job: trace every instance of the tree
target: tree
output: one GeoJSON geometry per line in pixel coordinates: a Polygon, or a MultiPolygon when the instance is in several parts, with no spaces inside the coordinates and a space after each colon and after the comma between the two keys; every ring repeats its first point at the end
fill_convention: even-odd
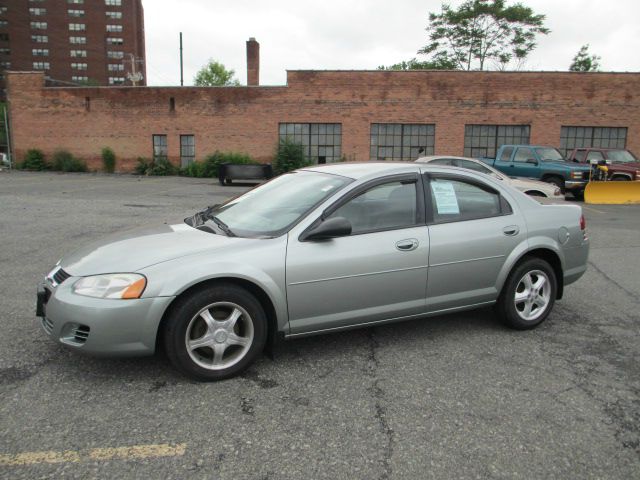
{"type": "Polygon", "coordinates": [[[194,79],[194,86],[239,86],[240,82],[234,78],[235,72],[234,70],[227,70],[223,64],[210,59],[208,63],[199,70],[194,79]]]}
{"type": "Polygon", "coordinates": [[[415,58],[388,66],[379,66],[377,70],[453,70],[458,69],[457,63],[447,58],[434,57],[434,59],[432,60],[421,61],[415,58]]]}
{"type": "Polygon", "coordinates": [[[432,59],[451,62],[459,69],[468,70],[476,69],[484,70],[489,60],[494,61],[497,67],[503,69],[513,60],[522,62],[536,46],[536,35],[551,32],[544,25],[545,15],[535,14],[532,9],[519,3],[507,7],[505,0],[466,0],[458,9],[452,9],[448,4],[442,4],[441,14],[429,13],[430,25],[425,29],[429,34],[429,43],[419,50],[419,54],[433,55],[432,59]]]}
{"type": "Polygon", "coordinates": [[[589,44],[587,44],[582,46],[577,54],[575,55],[569,68],[570,71],[588,72],[593,71],[599,71],[600,67],[599,61],[602,57],[595,55],[588,54],[589,44]]]}

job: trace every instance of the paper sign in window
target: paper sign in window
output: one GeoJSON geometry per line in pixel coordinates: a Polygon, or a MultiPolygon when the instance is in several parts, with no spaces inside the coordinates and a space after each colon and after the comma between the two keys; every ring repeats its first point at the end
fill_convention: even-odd
{"type": "Polygon", "coordinates": [[[452,182],[445,182],[437,181],[430,184],[435,198],[437,211],[438,214],[459,214],[460,211],[455,191],[452,182]]]}

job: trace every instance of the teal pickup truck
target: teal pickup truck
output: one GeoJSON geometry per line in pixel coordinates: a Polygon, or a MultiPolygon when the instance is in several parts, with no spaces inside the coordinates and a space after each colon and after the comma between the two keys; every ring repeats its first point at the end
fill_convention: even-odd
{"type": "Polygon", "coordinates": [[[504,145],[499,148],[495,159],[489,158],[482,158],[481,160],[511,177],[522,177],[533,178],[558,185],[563,192],[567,191],[572,193],[577,198],[582,198],[590,176],[590,166],[567,162],[556,148],[547,146],[529,145],[504,145]]]}

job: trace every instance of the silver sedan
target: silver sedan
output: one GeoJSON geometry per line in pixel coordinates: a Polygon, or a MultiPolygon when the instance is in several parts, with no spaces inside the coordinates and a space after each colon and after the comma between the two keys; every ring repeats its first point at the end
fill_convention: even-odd
{"type": "Polygon", "coordinates": [[[145,355],[164,349],[175,368],[199,380],[217,380],[236,375],[280,339],[367,326],[494,305],[497,316],[514,329],[530,329],[544,321],[566,286],[580,278],[586,270],[589,243],[579,205],[541,205],[498,179],[463,169],[415,163],[358,163],[312,167],[282,175],[226,203],[199,211],[178,224],[144,228],[119,234],[87,246],[61,259],[39,285],[37,314],[47,336],[75,351],[98,355],[145,355]]]}
{"type": "Polygon", "coordinates": [[[559,187],[554,184],[528,178],[520,177],[509,177],[492,167],[479,160],[465,157],[445,156],[427,156],[416,159],[416,163],[430,163],[440,165],[454,166],[480,172],[497,178],[502,181],[531,196],[538,197],[550,198],[554,200],[564,200],[564,195],[559,187]]]}

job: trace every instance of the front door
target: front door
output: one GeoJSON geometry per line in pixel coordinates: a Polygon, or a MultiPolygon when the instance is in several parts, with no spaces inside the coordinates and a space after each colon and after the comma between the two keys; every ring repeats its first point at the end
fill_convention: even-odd
{"type": "Polygon", "coordinates": [[[328,217],[345,217],[352,223],[352,232],[350,236],[318,241],[301,241],[290,236],[287,250],[286,275],[290,328],[292,334],[335,328],[421,314],[425,311],[429,238],[427,228],[424,222],[424,200],[420,178],[412,174],[392,177],[363,187],[328,210],[328,217]]]}

